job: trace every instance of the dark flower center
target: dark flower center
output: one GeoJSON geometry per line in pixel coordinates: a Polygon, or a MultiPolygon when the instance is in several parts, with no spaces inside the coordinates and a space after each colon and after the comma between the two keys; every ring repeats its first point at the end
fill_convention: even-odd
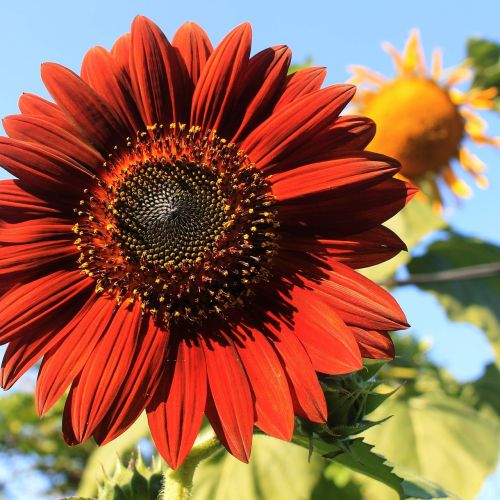
{"type": "Polygon", "coordinates": [[[189,263],[198,257],[203,258],[207,253],[216,249],[217,239],[223,235],[224,229],[223,224],[230,220],[230,214],[225,208],[225,199],[216,174],[194,164],[183,164],[179,162],[173,165],[164,163],[154,164],[147,162],[138,172],[127,177],[117,195],[115,206],[123,245],[138,261],[143,260],[155,266],[163,266],[168,263],[174,264],[189,263]]]}
{"type": "Polygon", "coordinates": [[[78,212],[79,221],[74,230],[79,235],[75,243],[81,252],[79,262],[83,272],[96,280],[96,291],[114,296],[118,302],[125,300],[140,300],[143,308],[161,322],[183,319],[196,321],[213,313],[222,314],[231,307],[243,305],[246,297],[252,294],[253,285],[269,277],[272,258],[277,249],[275,230],[278,226],[272,195],[266,179],[242,152],[210,131],[203,135],[196,126],[187,131],[184,127],[172,126],[167,133],[159,126],[153,134],[140,134],[134,144],[128,141],[128,149],[111,155],[95,188],[89,191],[78,212]]]}

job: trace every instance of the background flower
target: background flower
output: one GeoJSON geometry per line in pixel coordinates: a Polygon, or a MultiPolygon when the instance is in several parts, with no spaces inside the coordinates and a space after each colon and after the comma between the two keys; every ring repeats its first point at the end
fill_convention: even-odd
{"type": "Polygon", "coordinates": [[[384,43],[384,49],[391,55],[397,73],[394,79],[389,79],[363,66],[351,66],[353,84],[366,85],[356,98],[359,111],[371,117],[377,124],[377,132],[370,146],[375,150],[382,151],[399,159],[403,166],[401,174],[419,183],[428,193],[438,208],[443,203],[438,188],[437,178],[445,182],[456,196],[468,198],[472,193],[467,183],[456,175],[452,166],[455,162],[474,178],[479,187],[486,188],[489,184],[484,174],[486,166],[479,158],[471,153],[463,144],[467,138],[480,145],[500,146],[500,139],[487,136],[485,120],[478,115],[477,110],[490,110],[494,108],[494,99],[497,94],[496,88],[474,89],[462,92],[455,85],[472,80],[473,72],[464,64],[444,73],[442,63],[442,53],[440,49],[434,49],[429,69],[426,64],[418,30],[412,30],[403,53],[398,52],[390,43],[384,43]]]}

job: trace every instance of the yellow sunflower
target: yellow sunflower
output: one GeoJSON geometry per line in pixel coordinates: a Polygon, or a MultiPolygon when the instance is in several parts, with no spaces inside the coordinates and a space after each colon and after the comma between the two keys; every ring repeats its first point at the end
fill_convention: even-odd
{"type": "Polygon", "coordinates": [[[402,164],[401,174],[419,185],[431,199],[435,207],[441,208],[442,201],[438,186],[439,179],[449,186],[456,196],[466,198],[472,194],[472,190],[466,182],[455,174],[452,164],[461,165],[464,170],[473,176],[478,186],[484,188],[489,184],[484,174],[485,164],[463,145],[466,138],[478,144],[487,144],[500,147],[500,137],[489,137],[486,132],[487,124],[476,111],[492,109],[497,91],[493,88],[482,90],[473,88],[464,93],[454,86],[472,78],[472,71],[464,64],[445,72],[442,66],[442,53],[440,49],[434,49],[430,71],[426,65],[418,29],[410,32],[403,54],[387,42],[382,47],[392,56],[397,73],[393,79],[389,79],[367,68],[360,66],[351,66],[353,84],[362,85],[355,102],[359,112],[372,118],[377,123],[377,132],[369,148],[397,158],[402,164]]]}

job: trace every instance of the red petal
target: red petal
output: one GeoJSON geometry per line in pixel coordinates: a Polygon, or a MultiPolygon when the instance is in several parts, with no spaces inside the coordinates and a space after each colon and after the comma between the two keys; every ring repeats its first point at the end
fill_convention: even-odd
{"type": "Polygon", "coordinates": [[[149,316],[148,320],[144,320],[142,326],[137,347],[124,381],[111,405],[111,408],[94,432],[94,438],[99,445],[104,445],[122,434],[139,416],[146,407],[155,391],[166,363],[166,351],[169,333],[155,326],[153,318],[149,316]]]}
{"type": "Polygon", "coordinates": [[[56,102],[66,115],[82,134],[100,151],[107,154],[111,152],[114,146],[125,141],[125,138],[129,135],[126,124],[120,121],[103,99],[80,78],[72,71],[60,65],[53,63],[43,63],[41,72],[43,82],[56,102]]]}
{"type": "Polygon", "coordinates": [[[66,129],[62,128],[57,125],[38,116],[24,115],[12,115],[5,118],[3,122],[4,128],[8,135],[12,138],[45,146],[58,151],[87,167],[93,171],[104,162],[104,158],[92,147],[74,135],[66,129]]]}
{"type": "Polygon", "coordinates": [[[64,194],[80,197],[84,187],[92,181],[92,174],[78,163],[63,154],[49,148],[13,139],[0,137],[0,163],[2,167],[21,180],[29,187],[42,191],[58,191],[64,194]]]}
{"type": "Polygon", "coordinates": [[[355,327],[350,327],[359,345],[361,354],[364,358],[377,359],[393,359],[395,355],[394,345],[388,332],[373,330],[367,330],[355,327]]]}
{"type": "Polygon", "coordinates": [[[290,169],[297,166],[329,160],[341,151],[361,151],[370,143],[374,136],[376,127],[374,122],[368,118],[355,116],[340,116],[335,121],[332,126],[322,131],[311,141],[304,144],[294,152],[292,157],[287,158],[287,168],[290,169]]]}
{"type": "Polygon", "coordinates": [[[400,165],[397,161],[385,156],[369,152],[360,151],[356,152],[334,154],[330,155],[331,159],[320,163],[312,163],[273,175],[271,179],[273,193],[278,201],[293,203],[295,197],[301,197],[326,191],[330,191],[335,194],[355,191],[379,183],[383,180],[391,177],[400,170],[400,165]]]}
{"type": "Polygon", "coordinates": [[[241,147],[258,167],[267,173],[286,170],[288,158],[293,163],[293,153],[305,144],[316,139],[317,135],[327,127],[331,126],[338,115],[355,93],[354,87],[349,85],[334,85],[297,99],[294,103],[273,114],[250,134],[242,143],[241,147]]]}
{"type": "Polygon", "coordinates": [[[130,66],[132,85],[144,121],[147,125],[162,124],[166,125],[172,122],[179,122],[186,123],[189,112],[189,101],[191,84],[184,64],[177,52],[171,45],[161,30],[151,21],[145,17],[139,16],[134,19],[131,32],[131,53],[130,66]]]}
{"type": "Polygon", "coordinates": [[[94,286],[93,280],[81,276],[80,271],[58,271],[49,275],[19,286],[0,298],[0,342],[4,343],[25,335],[31,330],[35,329],[48,318],[55,318],[75,298],[87,289],[94,286]]]}
{"type": "Polygon", "coordinates": [[[37,116],[57,126],[66,130],[79,137],[81,136],[72,123],[70,123],[64,114],[55,103],[49,101],[33,94],[27,93],[23,93],[19,99],[19,108],[22,114],[26,115],[37,116]]]}
{"type": "Polygon", "coordinates": [[[291,57],[291,50],[284,45],[263,50],[250,59],[244,85],[243,94],[240,99],[242,108],[246,108],[244,116],[240,119],[241,123],[237,124],[238,130],[230,142],[238,142],[261,122],[269,116],[284,86],[291,57]]]}
{"type": "Polygon", "coordinates": [[[37,326],[36,330],[32,331],[29,339],[23,336],[9,344],[2,362],[2,366],[0,378],[2,387],[7,390],[30,368],[53,346],[66,336],[67,334],[81,318],[91,303],[95,303],[95,295],[91,289],[86,293],[91,294],[90,298],[85,302],[84,298],[61,311],[55,318],[51,318],[46,321],[44,327],[37,326]]]}
{"type": "Polygon", "coordinates": [[[336,238],[365,231],[378,226],[399,212],[418,191],[413,186],[397,179],[388,179],[376,185],[361,189],[357,193],[350,192],[337,194],[333,192],[328,192],[301,198],[289,203],[280,204],[279,210],[283,230],[293,233],[312,234],[319,238],[336,238]]]}
{"type": "MultiPolygon", "coordinates": [[[[0,223],[0,243],[17,244],[21,244],[58,239],[60,240],[71,238],[73,225],[68,220],[55,218],[38,218],[13,224],[7,223],[0,223]]],[[[0,254],[4,250],[0,247],[0,254]]]]}
{"type": "Polygon", "coordinates": [[[280,362],[271,346],[262,333],[255,331],[242,334],[242,341],[236,341],[235,345],[246,372],[255,400],[256,425],[265,433],[284,440],[290,441],[293,435],[294,423],[293,405],[286,377],[280,362]]]}
{"type": "Polygon", "coordinates": [[[340,116],[331,127],[318,138],[325,141],[325,146],[323,151],[315,151],[319,161],[319,154],[328,155],[328,147],[337,151],[344,151],[363,150],[370,143],[374,136],[376,131],[376,125],[374,121],[369,118],[362,116],[340,116]]]}
{"type": "Polygon", "coordinates": [[[335,375],[353,372],[362,368],[361,354],[357,343],[351,331],[335,312],[336,302],[323,294],[318,294],[311,290],[305,290],[295,286],[292,292],[292,300],[298,312],[293,317],[293,325],[291,329],[283,325],[283,333],[291,335],[295,333],[306,349],[315,370],[323,373],[335,375]]]}
{"type": "Polygon", "coordinates": [[[124,71],[128,74],[130,74],[130,67],[129,65],[131,49],[131,37],[130,33],[126,33],[118,38],[114,44],[111,49],[111,54],[114,58],[120,69],[124,71]]]}
{"type": "Polygon", "coordinates": [[[177,352],[174,351],[175,360],[170,360],[168,370],[164,373],[155,395],[148,408],[148,419],[153,439],[157,448],[170,466],[175,469],[182,463],[190,451],[201,426],[206,404],[207,388],[207,377],[204,354],[202,347],[181,339],[177,352]]]}
{"type": "Polygon", "coordinates": [[[56,217],[62,215],[61,211],[54,207],[48,202],[42,198],[30,192],[28,192],[19,180],[8,179],[0,181],[0,219],[12,223],[20,222],[29,220],[35,217],[39,218],[44,217],[56,217]]]}
{"type": "Polygon", "coordinates": [[[73,269],[78,255],[77,247],[68,239],[59,239],[32,243],[4,246],[0,246],[0,277],[3,279],[10,277],[14,278],[20,274],[31,273],[35,271],[50,270],[53,265],[61,266],[68,263],[73,269]]]}
{"type": "Polygon", "coordinates": [[[145,126],[141,118],[133,93],[128,75],[120,67],[111,54],[101,47],[94,47],[87,52],[82,63],[81,75],[83,80],[95,90],[99,95],[111,108],[115,114],[120,120],[120,122],[126,125],[131,135],[135,135],[136,132],[144,130],[145,126]]]}
{"type": "Polygon", "coordinates": [[[204,129],[216,129],[224,136],[224,130],[219,130],[223,127],[225,118],[228,118],[240,90],[239,85],[241,76],[245,73],[249,58],[251,42],[251,28],[248,23],[244,23],[233,30],[224,38],[206,62],[194,91],[191,118],[191,124],[200,126],[204,129]]]}
{"type": "Polygon", "coordinates": [[[89,357],[93,352],[97,343],[106,329],[115,312],[116,304],[115,299],[108,299],[99,297],[92,306],[78,321],[72,324],[72,328],[61,342],[50,349],[44,357],[39,372],[36,389],[35,400],[36,409],[39,415],[46,413],[61,396],[85,365],[89,357]]]}
{"type": "Polygon", "coordinates": [[[173,38],[172,45],[178,49],[185,62],[190,78],[195,86],[198,81],[201,73],[210,55],[213,51],[212,45],[206,33],[200,26],[193,22],[185,22],[178,30],[173,38]]]}
{"type": "Polygon", "coordinates": [[[87,440],[108,411],[133,359],[133,355],[137,344],[142,315],[141,304],[136,301],[129,309],[128,300],[120,306],[102,338],[85,364],[81,372],[74,381],[70,391],[71,397],[66,403],[64,413],[70,413],[73,433],[77,443],[87,440]]]}
{"type": "Polygon", "coordinates": [[[284,91],[283,92],[275,107],[274,111],[276,112],[281,109],[292,103],[302,96],[312,93],[320,89],[326,76],[326,68],[322,67],[310,67],[298,71],[288,76],[284,91]]]}
{"type": "Polygon", "coordinates": [[[406,245],[395,233],[382,225],[366,231],[339,239],[324,239],[316,240],[310,237],[293,234],[288,235],[284,232],[281,233],[280,248],[283,251],[305,252],[310,254],[319,256],[326,255],[354,269],[369,267],[386,261],[392,258],[401,251],[407,250],[406,245]]]}
{"type": "Polygon", "coordinates": [[[23,93],[19,99],[19,109],[24,114],[56,119],[60,120],[64,122],[65,118],[62,112],[56,104],[36,95],[28,93],[23,93]]]}
{"type": "Polygon", "coordinates": [[[320,385],[315,371],[310,358],[305,349],[297,337],[289,332],[273,330],[273,335],[275,338],[272,343],[280,359],[287,377],[293,400],[295,413],[311,421],[322,423],[326,421],[327,417],[327,410],[325,397],[320,385]]]}
{"type": "Polygon", "coordinates": [[[307,286],[330,297],[334,302],[336,312],[346,324],[359,327],[365,329],[384,330],[403,329],[408,327],[406,317],[394,298],[385,290],[357,272],[342,264],[331,262],[332,270],[323,271],[325,278],[319,284],[312,281],[305,282],[307,286]]]}
{"type": "Polygon", "coordinates": [[[252,397],[247,377],[239,356],[232,342],[221,335],[216,338],[210,334],[210,341],[203,339],[202,344],[204,349],[207,368],[210,395],[207,407],[207,416],[219,438],[230,453],[243,462],[248,462],[250,455],[255,418],[252,397]]]}

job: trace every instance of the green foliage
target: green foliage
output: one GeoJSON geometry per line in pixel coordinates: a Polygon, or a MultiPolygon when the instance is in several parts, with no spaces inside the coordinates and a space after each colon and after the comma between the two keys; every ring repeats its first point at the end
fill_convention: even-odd
{"type": "MultiPolygon", "coordinates": [[[[374,411],[387,399],[393,395],[395,391],[375,392],[380,383],[374,378],[383,367],[382,363],[371,363],[364,370],[347,376],[337,377],[323,377],[322,381],[327,402],[329,418],[326,425],[312,424],[299,419],[294,434],[293,442],[321,455],[322,457],[371,479],[390,488],[401,498],[413,497],[418,498],[432,498],[430,495],[437,491],[443,491],[439,487],[413,474],[415,479],[403,478],[394,472],[394,467],[375,451],[373,446],[361,438],[352,438],[357,434],[371,429],[375,430],[388,416],[378,420],[367,420],[366,415],[374,411]],[[431,486],[424,488],[426,484],[431,486]]],[[[329,487],[338,488],[337,483],[324,476],[320,479],[315,495],[325,494],[329,487]]],[[[359,488],[348,488],[347,493],[351,496],[361,494],[359,488]]],[[[443,499],[447,494],[434,497],[443,499]]]]}
{"type": "Polygon", "coordinates": [[[326,500],[330,499],[353,500],[359,500],[361,497],[361,487],[358,483],[354,481],[354,477],[351,470],[336,462],[331,462],[326,466],[320,479],[311,494],[311,500],[326,500]]]}
{"type": "Polygon", "coordinates": [[[381,396],[375,392],[378,383],[374,381],[374,376],[382,364],[372,364],[364,370],[346,376],[328,377],[324,376],[321,380],[327,403],[328,417],[326,424],[315,424],[298,418],[293,439],[294,443],[303,446],[327,459],[335,460],[349,468],[365,474],[388,485],[402,495],[401,479],[392,473],[392,468],[385,464],[385,459],[373,453],[370,445],[364,442],[362,438],[352,439],[354,435],[358,434],[379,423],[379,422],[367,420],[365,415],[380,405],[390,394],[381,396]]]}
{"type": "MultiPolygon", "coordinates": [[[[471,323],[484,331],[490,342],[496,357],[498,366],[500,366],[500,276],[477,279],[460,279],[447,282],[436,282],[419,285],[420,287],[436,296],[451,320],[471,323]]],[[[455,269],[474,265],[500,262],[500,247],[475,238],[466,237],[448,230],[448,238],[443,241],[438,241],[429,246],[427,252],[424,256],[414,258],[408,266],[411,274],[432,273],[449,269],[455,269]]]]}
{"type": "Polygon", "coordinates": [[[375,431],[367,431],[367,438],[394,463],[402,464],[409,469],[419,475],[438,482],[448,489],[465,498],[473,498],[478,492],[484,480],[495,468],[498,456],[500,437],[500,428],[497,422],[482,415],[459,400],[441,395],[437,396],[428,394],[407,399],[399,398],[389,401],[381,411],[381,415],[394,415],[389,421],[375,431]]]}
{"type": "Polygon", "coordinates": [[[121,459],[117,459],[115,469],[112,474],[104,476],[99,485],[97,499],[100,500],[156,500],[160,494],[164,469],[161,460],[153,456],[151,467],[146,466],[139,450],[136,458],[131,458],[126,468],[122,463],[121,459]]]}
{"type": "Polygon", "coordinates": [[[306,60],[301,63],[294,62],[289,68],[288,73],[289,74],[295,73],[295,72],[312,66],[313,62],[312,58],[308,57],[306,60]]]}
{"type": "Polygon", "coordinates": [[[300,500],[309,498],[322,475],[325,463],[318,455],[311,456],[309,461],[308,451],[298,446],[267,437],[257,435],[254,439],[251,459],[248,465],[239,461],[227,453],[220,453],[201,463],[195,475],[193,494],[193,500],[231,500],[236,497],[241,500],[285,499],[290,500],[300,500]]]}
{"type": "MultiPolygon", "coordinates": [[[[392,417],[383,425],[366,431],[364,435],[391,463],[396,464],[395,473],[406,478],[402,486],[406,494],[413,494],[425,488],[432,494],[434,486],[429,489],[428,480],[437,482],[448,490],[465,498],[473,498],[479,491],[486,477],[494,471],[500,449],[500,424],[497,416],[491,409],[498,405],[498,397],[482,387],[491,388],[491,373],[485,373],[485,381],[461,385],[445,370],[434,365],[427,359],[424,346],[408,336],[397,344],[397,351],[403,355],[381,371],[380,375],[386,382],[388,391],[404,382],[404,385],[383,405],[374,412],[374,418],[392,417]]],[[[357,477],[364,486],[364,493],[377,497],[385,497],[378,484],[365,482],[357,477]]]]}
{"type": "MultiPolygon", "coordinates": [[[[89,455],[96,447],[91,441],[76,447],[68,447],[62,438],[61,429],[61,421],[63,402],[58,402],[48,415],[40,419],[34,410],[34,399],[32,395],[21,392],[16,392],[0,397],[0,454],[11,463],[21,464],[22,461],[13,462],[10,458],[22,456],[29,462],[30,472],[35,471],[43,473],[49,481],[48,493],[59,494],[68,494],[75,490],[80,480],[84,466],[89,455]]],[[[11,475],[23,471],[10,470],[11,475]]]]}
{"type": "MultiPolygon", "coordinates": [[[[498,89],[500,95],[500,44],[482,39],[472,38],[468,40],[467,47],[468,58],[475,71],[475,77],[472,86],[484,89],[494,87],[498,89]]],[[[497,110],[500,105],[500,97],[496,97],[497,110]]]]}
{"type": "Polygon", "coordinates": [[[498,368],[495,364],[491,363],[486,367],[483,375],[478,380],[463,385],[460,389],[459,397],[480,412],[490,416],[500,418],[500,397],[499,392],[500,372],[498,368]]]}
{"type": "Polygon", "coordinates": [[[111,475],[115,469],[117,457],[125,457],[130,456],[130,452],[136,448],[138,441],[145,437],[149,437],[149,430],[145,414],[143,414],[126,432],[105,446],[97,448],[88,458],[77,492],[80,496],[95,496],[97,489],[97,484],[102,481],[107,476],[111,475]]]}

